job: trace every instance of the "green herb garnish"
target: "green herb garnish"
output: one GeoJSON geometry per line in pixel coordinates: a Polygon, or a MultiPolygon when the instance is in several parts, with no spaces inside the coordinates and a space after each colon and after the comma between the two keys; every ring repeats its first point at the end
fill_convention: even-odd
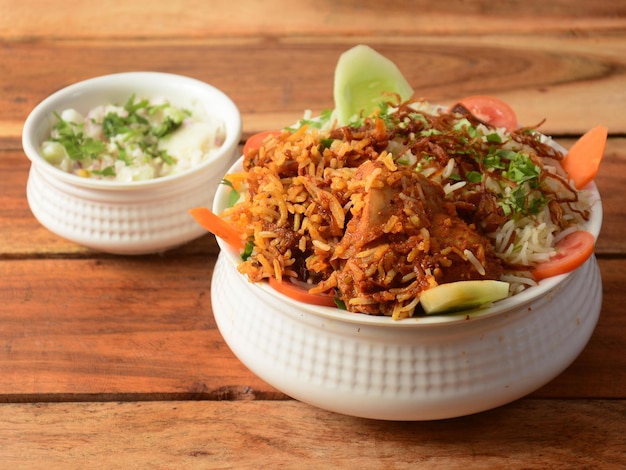
{"type": "Polygon", "coordinates": [[[469,171],[465,176],[467,181],[471,183],[481,183],[483,180],[483,176],[480,172],[476,171],[469,171]]]}
{"type": "MultiPolygon", "coordinates": [[[[137,100],[133,94],[123,106],[124,112],[120,113],[112,111],[107,113],[99,123],[92,120],[92,124],[101,126],[103,139],[101,140],[85,136],[85,125],[65,120],[58,114],[54,113],[58,120],[54,126],[53,135],[50,140],[61,144],[71,160],[87,162],[108,156],[123,162],[129,167],[135,159],[131,155],[136,149],[140,149],[148,158],[154,159],[159,158],[168,165],[176,164],[176,159],[165,151],[159,148],[160,139],[169,136],[180,127],[186,117],[191,115],[190,111],[173,107],[168,103],[152,105],[148,99],[137,100]]],[[[91,173],[104,176],[115,176],[115,169],[111,166],[103,170],[91,171],[91,173]]]]}
{"type": "Polygon", "coordinates": [[[240,256],[243,261],[245,261],[249,259],[253,252],[254,247],[254,243],[252,241],[248,241],[245,245],[244,250],[241,254],[240,256]]]}
{"type": "Polygon", "coordinates": [[[503,172],[503,176],[517,183],[522,183],[528,181],[536,181],[540,174],[540,168],[532,162],[528,154],[520,153],[514,153],[511,159],[507,170],[503,172]]]}
{"type": "Polygon", "coordinates": [[[330,148],[334,139],[330,138],[321,138],[320,141],[320,145],[322,150],[329,148],[330,148]]]}
{"type": "Polygon", "coordinates": [[[55,116],[59,119],[53,128],[57,134],[56,138],[50,140],[59,142],[65,149],[71,160],[84,160],[97,158],[98,155],[106,150],[106,143],[89,137],[84,137],[84,125],[74,123],[69,121],[65,121],[55,112],[55,116]]]}
{"type": "Polygon", "coordinates": [[[91,173],[103,176],[108,176],[112,177],[116,176],[115,168],[113,166],[109,166],[101,170],[90,170],[91,173]]]}
{"type": "Polygon", "coordinates": [[[235,205],[238,201],[240,196],[239,194],[232,183],[232,182],[226,179],[222,179],[220,184],[223,184],[227,186],[231,189],[229,193],[228,202],[228,206],[226,207],[231,207],[235,205]]]}
{"type": "Polygon", "coordinates": [[[490,133],[492,134],[487,134],[485,137],[487,141],[487,142],[496,143],[502,143],[502,137],[497,133],[490,133]]]}

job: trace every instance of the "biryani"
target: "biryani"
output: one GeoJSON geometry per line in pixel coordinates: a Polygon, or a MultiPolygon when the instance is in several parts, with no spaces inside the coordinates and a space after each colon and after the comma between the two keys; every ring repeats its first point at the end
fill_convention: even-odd
{"type": "Polygon", "coordinates": [[[349,312],[404,318],[420,314],[419,294],[437,285],[466,280],[501,280],[510,283],[510,296],[535,284],[532,267],[554,256],[557,240],[578,229],[590,218],[590,204],[584,192],[575,188],[559,165],[564,156],[537,128],[521,128],[509,131],[480,120],[461,105],[448,109],[418,99],[401,102],[399,97],[383,106],[377,113],[346,126],[337,126],[328,115],[316,120],[303,119],[294,127],[269,135],[259,147],[244,154],[243,172],[226,175],[226,180],[237,192],[238,200],[220,215],[248,241],[238,269],[253,283],[270,279],[295,283],[313,294],[328,295],[349,312]]]}

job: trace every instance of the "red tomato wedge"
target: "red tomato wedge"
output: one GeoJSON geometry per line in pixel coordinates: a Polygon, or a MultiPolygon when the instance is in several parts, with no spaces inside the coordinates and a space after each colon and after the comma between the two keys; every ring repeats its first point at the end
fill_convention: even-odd
{"type": "Polygon", "coordinates": [[[291,282],[287,280],[279,281],[272,276],[269,280],[269,285],[278,292],[289,297],[294,300],[309,304],[321,306],[336,307],[333,297],[323,294],[310,294],[307,289],[291,282]]]}
{"type": "Polygon", "coordinates": [[[495,97],[476,95],[478,96],[470,96],[462,99],[458,102],[469,110],[474,116],[482,121],[490,124],[494,126],[504,128],[510,132],[518,128],[518,123],[516,114],[512,108],[505,102],[495,97]]]}
{"type": "Polygon", "coordinates": [[[189,213],[193,216],[197,223],[216,236],[222,239],[233,248],[237,250],[243,250],[245,245],[238,232],[226,221],[208,209],[206,208],[194,208],[189,210],[189,213]]]}
{"type": "Polygon", "coordinates": [[[603,126],[596,126],[583,135],[570,149],[560,164],[567,173],[577,189],[583,188],[594,179],[597,174],[605,150],[608,134],[608,129],[603,126]]]}
{"type": "Polygon", "coordinates": [[[275,131],[266,131],[255,134],[248,138],[244,146],[243,151],[243,155],[246,156],[251,149],[258,149],[263,143],[267,137],[272,136],[279,136],[282,132],[274,130],[275,131]]]}
{"type": "Polygon", "coordinates": [[[581,266],[593,253],[595,241],[593,235],[587,231],[579,230],[568,235],[557,243],[556,248],[557,253],[547,261],[541,263],[536,266],[532,273],[534,279],[538,281],[550,277],[570,272],[581,266]]]}

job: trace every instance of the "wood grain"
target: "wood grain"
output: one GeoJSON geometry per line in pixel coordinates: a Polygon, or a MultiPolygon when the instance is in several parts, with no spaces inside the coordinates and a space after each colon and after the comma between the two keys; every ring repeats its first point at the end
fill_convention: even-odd
{"type": "Polygon", "coordinates": [[[626,124],[621,111],[626,104],[626,29],[609,34],[592,32],[574,39],[562,34],[539,36],[482,36],[470,42],[465,36],[412,37],[391,39],[355,38],[314,42],[291,38],[274,40],[257,37],[217,44],[212,40],[146,40],[92,41],[87,49],[83,42],[49,40],[0,43],[0,63],[3,67],[0,79],[0,138],[18,146],[21,125],[33,107],[51,93],[72,83],[99,75],[136,70],[154,70],[188,75],[212,84],[226,92],[242,111],[245,137],[260,130],[281,128],[294,122],[308,109],[316,113],[333,107],[332,85],[335,65],[340,54],[356,43],[366,42],[396,62],[416,91],[416,96],[447,105],[466,95],[477,94],[495,95],[509,102],[517,112],[520,122],[533,126],[545,120],[542,130],[551,135],[577,135],[600,123],[607,125],[612,134],[626,134],[626,124]]]}
{"type": "Polygon", "coordinates": [[[249,469],[281,468],[288,469],[358,468],[369,469],[492,469],[497,468],[539,470],[552,469],[588,469],[617,470],[626,466],[626,401],[574,401],[524,400],[498,409],[472,416],[437,422],[387,422],[358,419],[322,411],[297,402],[172,402],[0,405],[0,459],[6,468],[118,468],[122,461],[125,468],[226,468],[249,469]]]}
{"type": "Polygon", "coordinates": [[[251,374],[232,354],[217,331],[211,310],[210,293],[213,259],[207,255],[190,258],[170,256],[79,261],[62,259],[6,262],[0,264],[0,276],[4,281],[0,291],[0,322],[2,329],[0,401],[25,401],[38,394],[39,400],[84,400],[90,398],[98,400],[136,399],[191,398],[221,398],[235,393],[239,399],[274,396],[276,392],[251,374]]]}
{"type": "Polygon", "coordinates": [[[170,1],[155,8],[154,3],[147,0],[136,0],[132,2],[104,2],[97,6],[76,0],[66,0],[63,8],[44,0],[28,0],[17,3],[4,0],[0,5],[0,29],[8,38],[34,40],[42,37],[107,38],[159,37],[214,38],[218,39],[253,36],[314,36],[319,40],[327,36],[341,36],[371,35],[390,36],[449,34],[481,35],[486,33],[533,34],[549,31],[618,30],[623,27],[626,8],[622,3],[611,0],[600,0],[593,2],[578,2],[574,8],[569,0],[554,0],[550,2],[478,1],[451,0],[444,2],[431,2],[427,0],[384,2],[373,0],[305,0],[298,2],[241,0],[234,4],[226,0],[214,0],[210,2],[187,0],[170,1]]]}
{"type": "MultiPolygon", "coordinates": [[[[230,394],[232,399],[274,398],[284,396],[251,373],[233,356],[216,328],[209,295],[213,260],[205,255],[183,256],[167,255],[132,258],[15,260],[0,262],[0,323],[2,330],[0,341],[0,402],[29,401],[37,395],[39,401],[69,401],[154,400],[177,397],[215,399],[230,394]]],[[[626,267],[621,260],[602,259],[600,263],[604,285],[604,301],[600,321],[587,347],[573,365],[551,383],[535,393],[536,397],[574,398],[578,397],[621,398],[626,388],[626,375],[618,372],[626,370],[626,317],[622,314],[626,296],[622,281],[626,275],[626,267]]]]}

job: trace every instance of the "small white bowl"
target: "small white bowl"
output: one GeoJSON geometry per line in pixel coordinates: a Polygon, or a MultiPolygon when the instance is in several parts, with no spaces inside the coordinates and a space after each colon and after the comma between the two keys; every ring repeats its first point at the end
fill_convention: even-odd
{"type": "Polygon", "coordinates": [[[98,251],[116,254],[143,254],[161,252],[186,243],[206,233],[187,212],[190,208],[212,205],[215,192],[224,174],[236,158],[241,134],[241,117],[238,108],[228,96],[211,85],[189,77],[157,72],[131,72],[102,76],[73,84],[52,94],[33,109],[24,124],[22,139],[24,151],[32,162],[27,187],[27,198],[32,212],[41,224],[59,236],[98,251]],[[54,113],[73,108],[84,114],[97,106],[110,103],[124,104],[134,94],[138,98],[164,97],[175,106],[184,108],[197,107],[205,108],[207,114],[223,120],[227,136],[221,148],[208,159],[187,171],[150,180],[131,182],[119,182],[83,178],[63,171],[50,164],[42,157],[40,149],[42,142],[48,138],[55,121],[54,113]]]}
{"type": "MultiPolygon", "coordinates": [[[[387,317],[351,313],[337,309],[303,304],[280,294],[264,283],[251,283],[237,271],[240,256],[218,239],[221,251],[214,271],[211,290],[213,312],[219,329],[229,347],[250,370],[279,390],[294,398],[326,410],[359,417],[387,420],[428,420],[458,417],[501,406],[531,393],[550,381],[570,365],[585,347],[598,321],[602,299],[602,284],[597,262],[594,256],[574,272],[546,279],[521,293],[496,303],[491,307],[452,314],[410,318],[397,321],[387,317]]],[[[589,188],[595,201],[587,228],[597,240],[602,222],[602,205],[597,189],[592,183],[589,188]]],[[[217,214],[226,207],[229,188],[218,188],[213,208],[217,214]]],[[[239,161],[230,172],[241,169],[239,161]]]]}

